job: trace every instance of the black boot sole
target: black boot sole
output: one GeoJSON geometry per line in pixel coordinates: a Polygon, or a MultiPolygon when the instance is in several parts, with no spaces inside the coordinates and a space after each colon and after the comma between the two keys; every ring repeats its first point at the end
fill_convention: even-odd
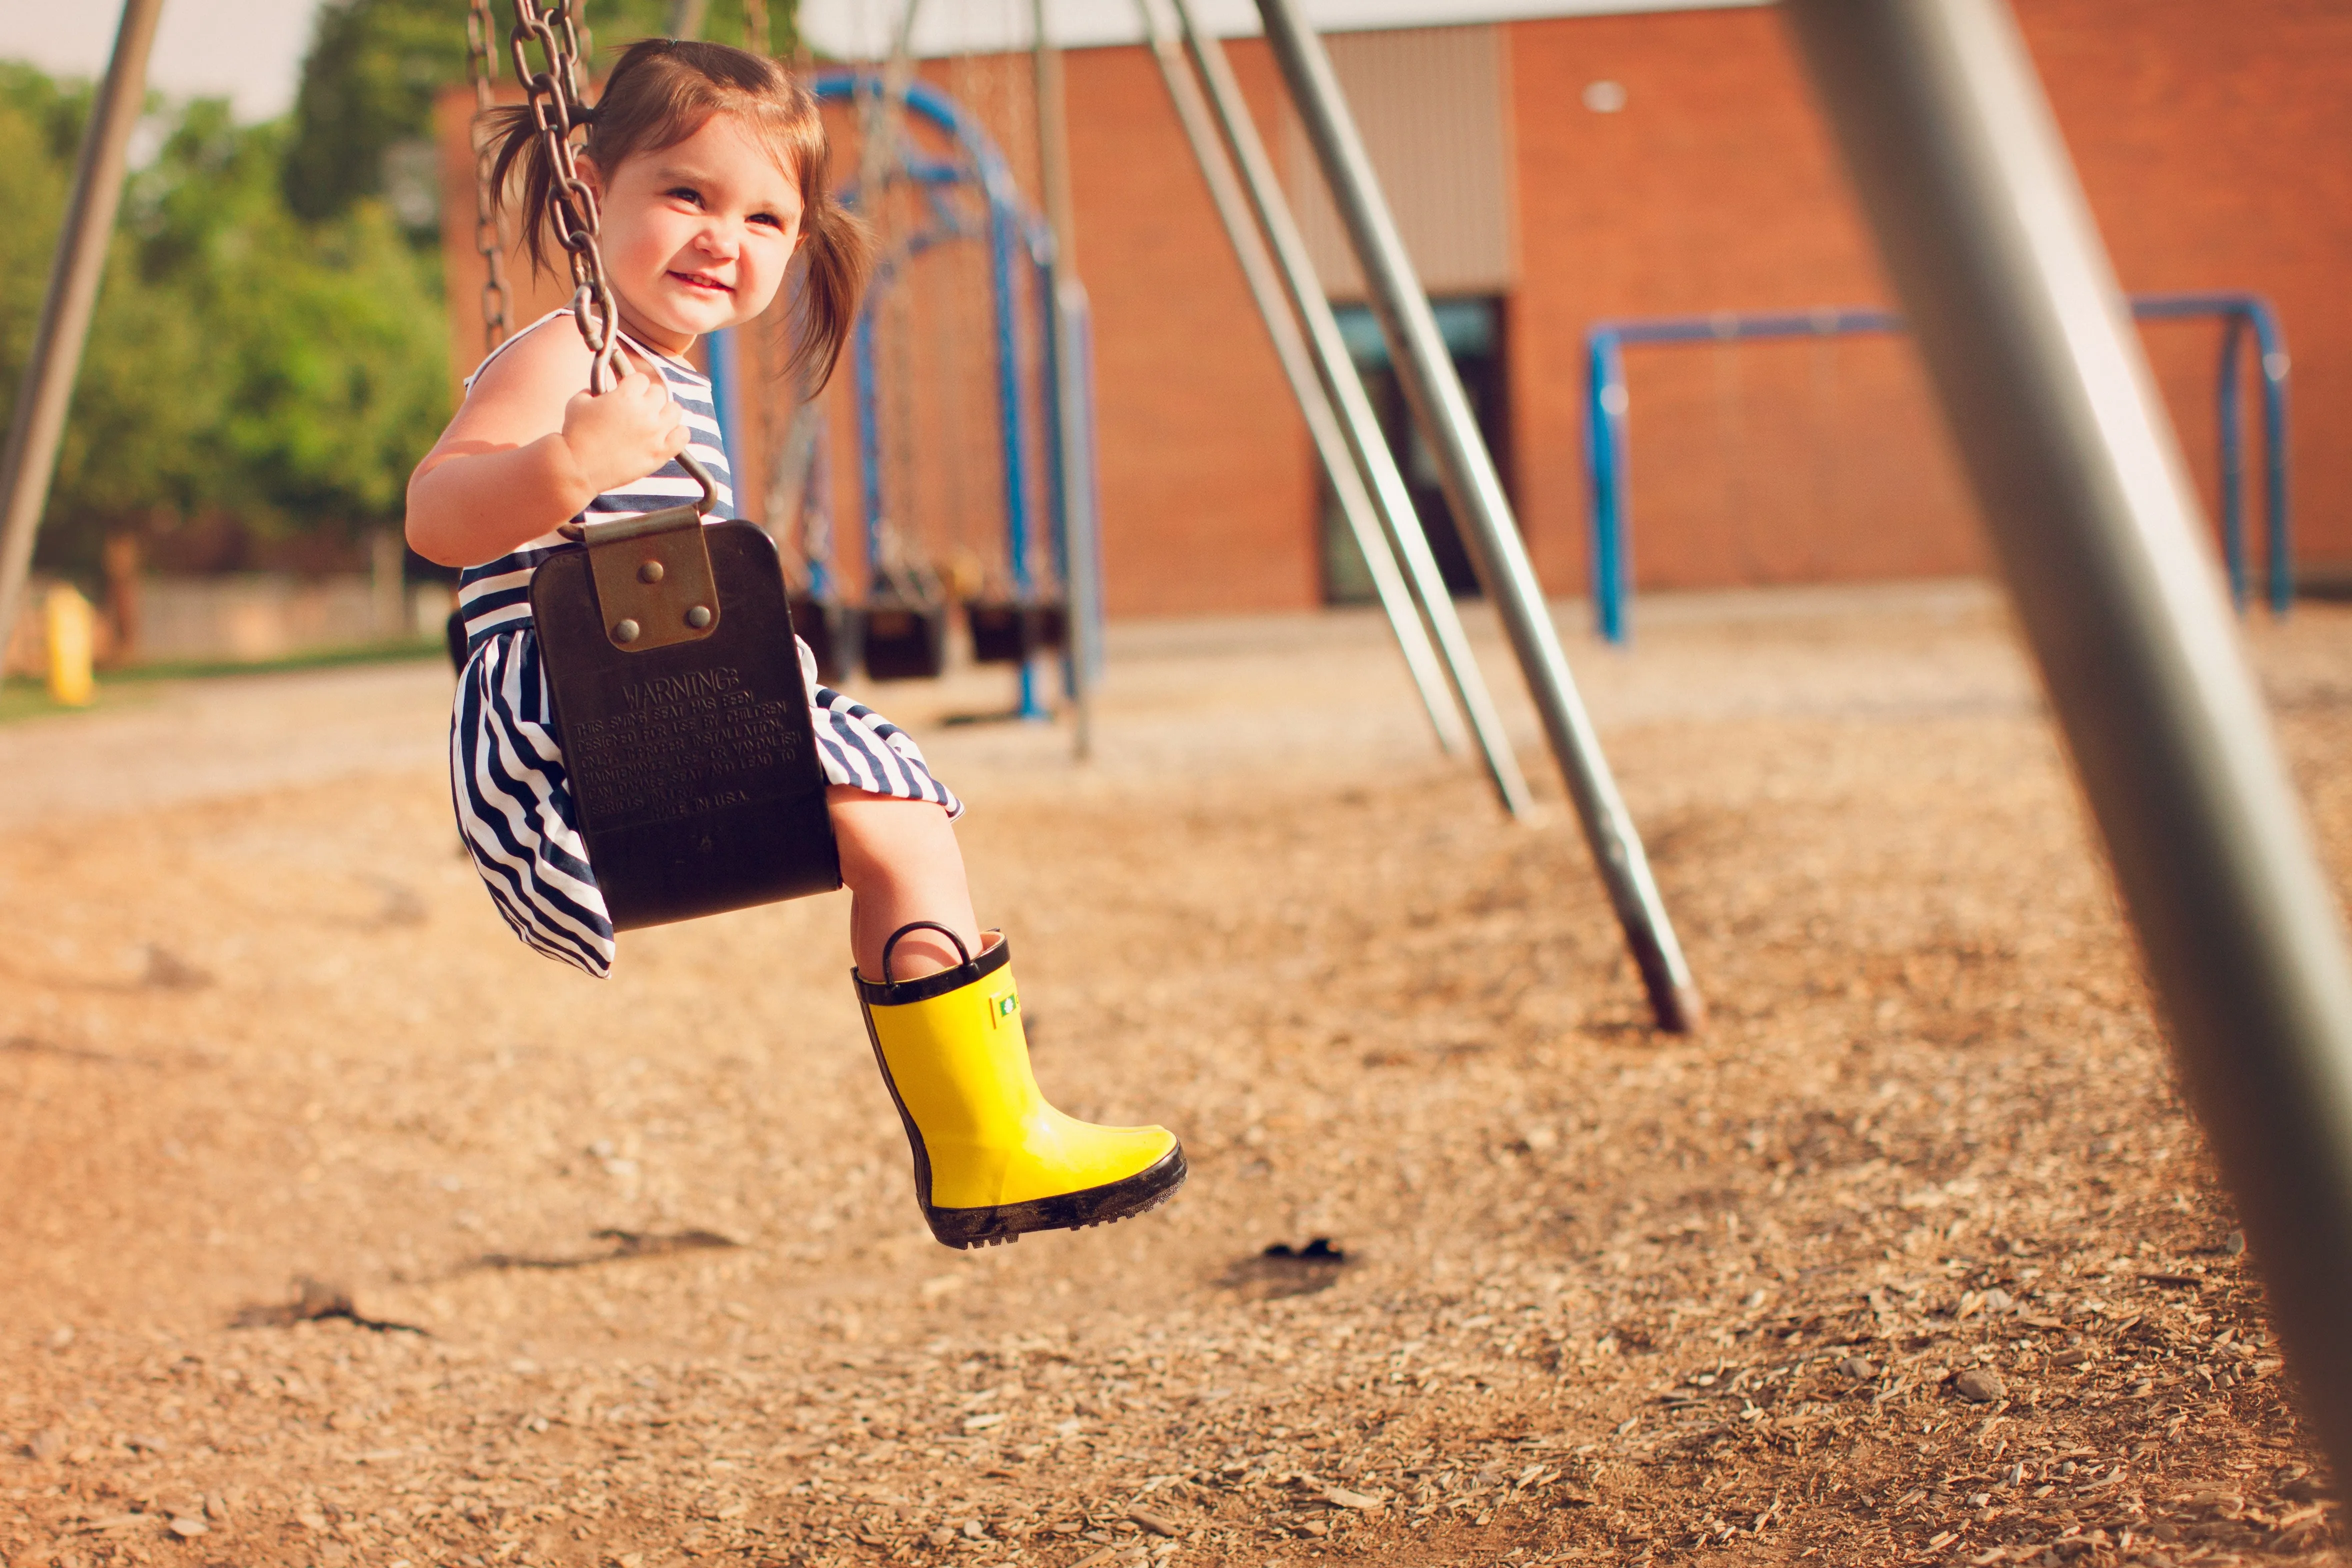
{"type": "Polygon", "coordinates": [[[1167,1201],[1183,1184],[1189,1172],[1180,1145],[1142,1172],[1113,1183],[1078,1192],[1015,1204],[979,1208],[941,1208],[924,1204],[924,1215],[936,1239],[948,1247],[965,1249],[1006,1243],[1031,1232],[1080,1228],[1108,1224],[1147,1212],[1167,1201]]]}

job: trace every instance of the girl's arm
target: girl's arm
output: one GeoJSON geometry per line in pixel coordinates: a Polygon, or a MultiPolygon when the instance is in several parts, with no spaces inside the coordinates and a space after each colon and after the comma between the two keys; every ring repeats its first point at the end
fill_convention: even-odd
{"type": "Polygon", "coordinates": [[[518,342],[485,369],[438,442],[419,464],[407,489],[406,538],[416,553],[443,565],[481,564],[550,531],[578,514],[594,496],[650,475],[688,444],[683,416],[658,374],[617,363],[626,373],[601,397],[584,393],[591,356],[576,334],[557,322],[518,342]]]}

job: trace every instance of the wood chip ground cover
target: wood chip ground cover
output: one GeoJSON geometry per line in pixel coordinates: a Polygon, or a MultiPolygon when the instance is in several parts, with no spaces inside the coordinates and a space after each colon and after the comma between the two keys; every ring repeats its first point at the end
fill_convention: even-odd
{"type": "MultiPolygon", "coordinates": [[[[599,985],[532,959],[504,932],[454,846],[436,763],[447,677],[417,666],[167,688],[137,710],[0,726],[0,1563],[24,1564],[1244,1564],[1314,1563],[2171,1563],[2337,1560],[2331,1509],[2294,1423],[2252,1272],[2172,1077],[2055,742],[1995,607],[1952,588],[1660,601],[1632,656],[1571,647],[1715,1017],[1695,1040],[1654,1036],[1555,787],[1537,826],[1503,822],[1467,768],[1434,756],[1376,623],[1352,616],[1125,630],[1087,769],[1056,730],[941,726],[1003,700],[993,676],[874,693],[976,805],[961,834],[985,913],[1013,935],[1042,1079],[1074,1113],[1177,1127],[1195,1173],[1175,1204],[1140,1221],[965,1256],[937,1247],[913,1214],[904,1145],[860,1037],[834,898],[626,937],[617,977],[599,985]]],[[[2352,614],[2316,605],[2253,637],[2284,741],[2332,868],[2352,865],[2352,614]]],[[[1510,713],[1531,773],[1550,779],[1523,704],[1510,713]]]]}

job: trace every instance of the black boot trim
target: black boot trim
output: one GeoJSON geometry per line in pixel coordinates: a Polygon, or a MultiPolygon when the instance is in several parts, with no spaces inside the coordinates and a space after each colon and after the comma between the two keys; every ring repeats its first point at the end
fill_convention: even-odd
{"type": "Polygon", "coordinates": [[[1143,1171],[1121,1180],[1074,1193],[1013,1204],[975,1208],[939,1208],[928,1203],[928,1181],[922,1182],[925,1216],[936,1238],[944,1245],[966,1249],[1009,1241],[1029,1232],[1079,1228],[1115,1222],[1147,1211],[1168,1200],[1184,1182],[1189,1172],[1180,1145],[1143,1171]]]}
{"type": "Polygon", "coordinates": [[[873,982],[853,967],[852,973],[861,999],[872,1007],[911,1004],[944,994],[1005,967],[1010,959],[1009,942],[1001,937],[993,947],[961,964],[926,976],[895,983],[873,982]]]}

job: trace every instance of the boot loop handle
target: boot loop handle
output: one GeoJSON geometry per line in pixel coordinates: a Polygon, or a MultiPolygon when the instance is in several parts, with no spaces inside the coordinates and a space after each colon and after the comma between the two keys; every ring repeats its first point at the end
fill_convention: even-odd
{"type": "Polygon", "coordinates": [[[881,961],[883,984],[887,986],[896,984],[891,973],[891,958],[896,946],[900,941],[913,931],[928,929],[944,934],[959,952],[961,966],[971,963],[971,955],[966,945],[952,929],[941,923],[929,921],[917,921],[901,926],[887,939],[883,949],[881,961]]]}

